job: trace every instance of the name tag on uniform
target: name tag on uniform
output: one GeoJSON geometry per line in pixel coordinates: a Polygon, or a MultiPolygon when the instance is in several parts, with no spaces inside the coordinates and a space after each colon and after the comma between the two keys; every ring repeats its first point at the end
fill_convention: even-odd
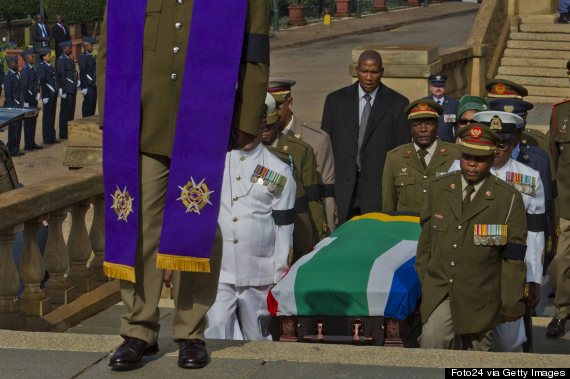
{"type": "Polygon", "coordinates": [[[532,196],[536,195],[536,177],[515,172],[508,171],[506,177],[506,181],[510,184],[514,186],[519,192],[532,196]]]}
{"type": "Polygon", "coordinates": [[[498,246],[507,244],[507,233],[508,225],[502,224],[474,224],[474,245],[492,246],[493,245],[498,246]]]}
{"type": "Polygon", "coordinates": [[[444,122],[447,123],[455,123],[457,119],[455,114],[445,114],[443,115],[444,119],[444,122]]]}
{"type": "Polygon", "coordinates": [[[287,179],[283,176],[273,171],[268,168],[258,164],[255,170],[250,179],[252,183],[260,185],[266,186],[269,192],[270,192],[276,196],[279,196],[282,191],[287,179]]]}

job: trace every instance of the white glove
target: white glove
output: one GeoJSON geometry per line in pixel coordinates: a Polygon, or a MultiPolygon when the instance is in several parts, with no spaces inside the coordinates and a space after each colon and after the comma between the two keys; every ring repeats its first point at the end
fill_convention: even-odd
{"type": "Polygon", "coordinates": [[[62,94],[64,93],[60,94],[60,96],[62,99],[66,99],[67,98],[67,94],[62,94]]]}
{"type": "Polygon", "coordinates": [[[81,81],[79,79],[77,83],[77,87],[78,89],[81,85],[81,81]]]}
{"type": "Polygon", "coordinates": [[[88,90],[89,89],[85,88],[81,90],[81,93],[85,96],[87,95],[88,91],[88,90]]]}
{"type": "Polygon", "coordinates": [[[43,98],[42,100],[43,104],[48,104],[49,100],[49,98],[43,98]]]}
{"type": "Polygon", "coordinates": [[[63,92],[62,88],[59,88],[59,92],[58,90],[60,96],[62,96],[63,92]]]}
{"type": "Polygon", "coordinates": [[[24,102],[24,103],[23,107],[25,108],[29,108],[30,107],[29,103],[24,102]]]}
{"type": "Polygon", "coordinates": [[[36,99],[38,102],[41,98],[41,96],[39,92],[36,97],[36,99]]]}

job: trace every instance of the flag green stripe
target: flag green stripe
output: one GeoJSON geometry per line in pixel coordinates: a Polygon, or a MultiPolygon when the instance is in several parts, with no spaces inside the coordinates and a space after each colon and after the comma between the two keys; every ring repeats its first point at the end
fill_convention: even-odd
{"type": "Polygon", "coordinates": [[[339,237],[298,269],[295,285],[295,296],[298,315],[314,316],[319,315],[339,316],[348,315],[369,315],[367,289],[371,268],[378,257],[403,240],[418,240],[418,224],[414,222],[391,221],[387,222],[371,219],[351,220],[333,233],[332,237],[339,237]],[[381,229],[383,239],[377,235],[381,229]],[[326,291],[323,291],[323,283],[326,283],[326,291]],[[350,264],[350,271],[345,268],[350,264]]]}

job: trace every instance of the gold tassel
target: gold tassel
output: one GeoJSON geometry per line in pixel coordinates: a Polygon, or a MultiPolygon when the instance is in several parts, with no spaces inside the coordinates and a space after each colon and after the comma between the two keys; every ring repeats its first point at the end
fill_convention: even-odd
{"type": "Polygon", "coordinates": [[[206,258],[185,257],[173,255],[158,253],[157,258],[157,268],[161,269],[179,271],[199,272],[208,273],[210,272],[210,260],[206,258]]]}
{"type": "Polygon", "coordinates": [[[103,271],[105,275],[109,277],[129,281],[135,283],[136,281],[135,276],[135,272],[134,267],[129,266],[120,264],[112,263],[104,261],[103,264],[103,271]]]}

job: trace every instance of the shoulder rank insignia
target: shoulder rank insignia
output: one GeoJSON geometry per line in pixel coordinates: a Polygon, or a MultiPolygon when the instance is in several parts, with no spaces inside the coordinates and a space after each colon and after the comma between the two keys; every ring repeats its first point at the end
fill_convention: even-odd
{"type": "Polygon", "coordinates": [[[262,185],[267,187],[268,191],[277,196],[281,193],[285,184],[287,179],[283,176],[261,165],[257,165],[255,170],[251,177],[251,183],[262,185]]]}
{"type": "Polygon", "coordinates": [[[478,246],[480,245],[487,246],[487,245],[491,246],[496,245],[494,246],[507,245],[507,235],[508,225],[502,224],[474,224],[474,244],[478,246]]]}
{"type": "Polygon", "coordinates": [[[506,174],[506,182],[514,186],[516,190],[524,194],[534,196],[536,193],[536,177],[515,172],[508,171],[506,174]]]}

